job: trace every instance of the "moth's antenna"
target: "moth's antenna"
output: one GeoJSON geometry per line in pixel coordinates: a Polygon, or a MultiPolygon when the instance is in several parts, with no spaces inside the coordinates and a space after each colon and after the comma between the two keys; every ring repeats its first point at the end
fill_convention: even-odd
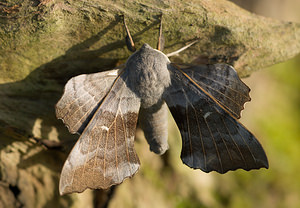
{"type": "Polygon", "coordinates": [[[125,19],[125,15],[123,15],[124,24],[127,35],[126,35],[125,39],[128,50],[132,51],[133,52],[137,51],[136,50],[134,42],[127,26],[125,19]]]}
{"type": "Polygon", "coordinates": [[[181,52],[188,48],[200,40],[196,40],[187,45],[183,47],[178,50],[171,53],[165,55],[168,57],[176,55],[181,52]]]}
{"type": "Polygon", "coordinates": [[[162,32],[162,15],[161,13],[160,20],[159,35],[157,47],[157,50],[162,51],[163,51],[164,47],[165,40],[163,35],[162,32]]]}

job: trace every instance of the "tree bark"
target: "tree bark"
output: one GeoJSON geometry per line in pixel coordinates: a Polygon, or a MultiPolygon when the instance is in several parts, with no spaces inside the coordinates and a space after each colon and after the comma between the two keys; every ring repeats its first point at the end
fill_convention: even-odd
{"type": "Polygon", "coordinates": [[[159,16],[163,12],[163,31],[166,43],[164,53],[172,52],[197,39],[197,43],[177,56],[171,58],[173,62],[190,63],[210,63],[223,62],[233,65],[242,77],[248,76],[254,71],[289,59],[298,54],[300,50],[300,24],[296,23],[278,21],[252,14],[225,0],[159,1],[114,1],[100,0],[82,1],[68,0],[16,1],[8,0],[0,5],[0,96],[0,207],[68,207],[93,206],[94,195],[91,191],[60,197],[58,193],[58,179],[64,161],[72,146],[72,142],[68,146],[67,150],[47,150],[40,145],[33,142],[32,137],[54,141],[75,141],[77,137],[68,133],[63,124],[55,118],[54,106],[62,94],[64,85],[68,79],[79,74],[103,71],[125,62],[130,54],[126,47],[124,29],[120,15],[124,14],[138,49],[144,42],[156,47],[158,36],[159,16]]]}

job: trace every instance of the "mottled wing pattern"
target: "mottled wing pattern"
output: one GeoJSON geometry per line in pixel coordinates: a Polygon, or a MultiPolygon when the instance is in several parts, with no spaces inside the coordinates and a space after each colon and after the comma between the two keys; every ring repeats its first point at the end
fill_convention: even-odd
{"type": "Polygon", "coordinates": [[[268,167],[268,162],[264,151],[261,145],[251,133],[222,107],[215,99],[179,68],[169,65],[169,69],[171,76],[171,84],[164,95],[164,98],[180,130],[182,137],[182,150],[181,157],[183,162],[191,168],[199,168],[205,172],[215,171],[222,173],[240,168],[247,170],[256,169],[263,167],[268,167]]]}
{"type": "Polygon", "coordinates": [[[74,77],[68,81],[65,87],[63,95],[56,105],[56,112],[57,118],[62,119],[65,124],[68,128],[71,133],[82,133],[82,132],[100,104],[107,93],[110,89],[114,81],[118,75],[122,70],[120,69],[113,70],[91,74],[85,74],[74,77]]]}
{"type": "Polygon", "coordinates": [[[244,103],[250,100],[249,91],[250,93],[250,88],[241,81],[237,73],[233,67],[229,65],[225,64],[216,64],[212,65],[191,65],[181,66],[183,71],[194,81],[203,89],[216,99],[220,104],[236,118],[240,118],[240,113],[244,108],[244,103]]]}
{"type": "Polygon", "coordinates": [[[78,141],[75,145],[64,165],[61,175],[60,184],[60,193],[63,194],[75,192],[83,192],[86,188],[97,189],[106,189],[112,185],[121,183],[124,179],[133,175],[139,169],[139,160],[134,148],[134,139],[140,104],[140,99],[128,88],[126,83],[127,71],[124,71],[116,80],[107,95],[82,133],[78,141]]]}

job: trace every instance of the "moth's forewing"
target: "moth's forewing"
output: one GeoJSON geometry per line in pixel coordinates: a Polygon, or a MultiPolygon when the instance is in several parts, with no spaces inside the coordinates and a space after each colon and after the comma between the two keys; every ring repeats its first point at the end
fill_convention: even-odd
{"type": "Polygon", "coordinates": [[[215,64],[213,65],[190,65],[184,66],[183,71],[186,74],[202,88],[206,91],[212,96],[227,110],[236,118],[240,118],[240,113],[244,108],[244,103],[250,100],[249,91],[250,93],[250,88],[241,81],[237,73],[233,67],[229,65],[225,64],[215,64]]]}
{"type": "Polygon", "coordinates": [[[162,101],[151,107],[146,109],[142,108],[140,109],[139,118],[139,127],[143,130],[145,137],[147,141],[150,146],[150,150],[157,154],[163,154],[168,148],[168,140],[167,142],[168,136],[168,108],[165,102],[163,101],[162,101]]]}
{"type": "Polygon", "coordinates": [[[207,92],[201,87],[190,77],[180,69],[169,64],[169,69],[171,77],[171,84],[164,94],[164,98],[180,130],[182,137],[182,149],[181,158],[185,164],[192,168],[199,168],[205,172],[215,171],[222,173],[240,168],[247,170],[256,169],[263,167],[268,168],[268,162],[264,150],[256,138],[207,92]]]}
{"type": "Polygon", "coordinates": [[[57,118],[62,119],[65,124],[68,128],[71,133],[81,133],[84,129],[108,92],[117,76],[123,70],[119,69],[116,69],[108,71],[91,74],[85,74],[74,77],[69,80],[65,86],[64,92],[61,98],[56,105],[56,112],[57,118]]]}
{"type": "Polygon", "coordinates": [[[83,192],[86,188],[97,189],[105,189],[115,184],[121,183],[124,179],[133,175],[139,169],[139,160],[134,148],[134,140],[136,125],[138,117],[138,113],[140,106],[140,100],[127,86],[127,75],[125,69],[122,74],[116,79],[112,87],[82,133],[78,141],[74,147],[64,165],[61,175],[59,188],[61,194],[76,192],[83,192]]]}

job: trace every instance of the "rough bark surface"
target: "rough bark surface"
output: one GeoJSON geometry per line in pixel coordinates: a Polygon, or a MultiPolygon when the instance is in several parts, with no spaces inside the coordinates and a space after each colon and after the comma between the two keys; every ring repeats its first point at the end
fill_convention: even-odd
{"type": "MultiPolygon", "coordinates": [[[[47,150],[38,144],[33,143],[31,138],[38,138],[56,141],[65,141],[74,140],[78,136],[70,135],[62,123],[55,118],[54,107],[62,93],[64,84],[72,77],[79,74],[95,72],[109,69],[126,60],[130,54],[126,47],[124,39],[125,35],[120,15],[125,14],[129,28],[138,47],[145,43],[156,46],[160,13],[163,12],[163,31],[166,41],[164,53],[168,53],[178,49],[195,39],[199,39],[199,42],[173,59],[173,61],[187,63],[206,63],[225,62],[234,66],[242,77],[247,76],[254,71],[293,57],[300,52],[300,24],[296,23],[276,21],[250,13],[225,0],[159,1],[115,1],[97,0],[83,1],[49,0],[35,1],[8,0],[0,2],[0,162],[0,207],[84,207],[93,206],[95,194],[89,191],[83,193],[60,197],[58,193],[58,179],[65,158],[72,145],[72,141],[67,150],[47,150]]],[[[106,191],[100,194],[107,195],[106,191]]]]}

